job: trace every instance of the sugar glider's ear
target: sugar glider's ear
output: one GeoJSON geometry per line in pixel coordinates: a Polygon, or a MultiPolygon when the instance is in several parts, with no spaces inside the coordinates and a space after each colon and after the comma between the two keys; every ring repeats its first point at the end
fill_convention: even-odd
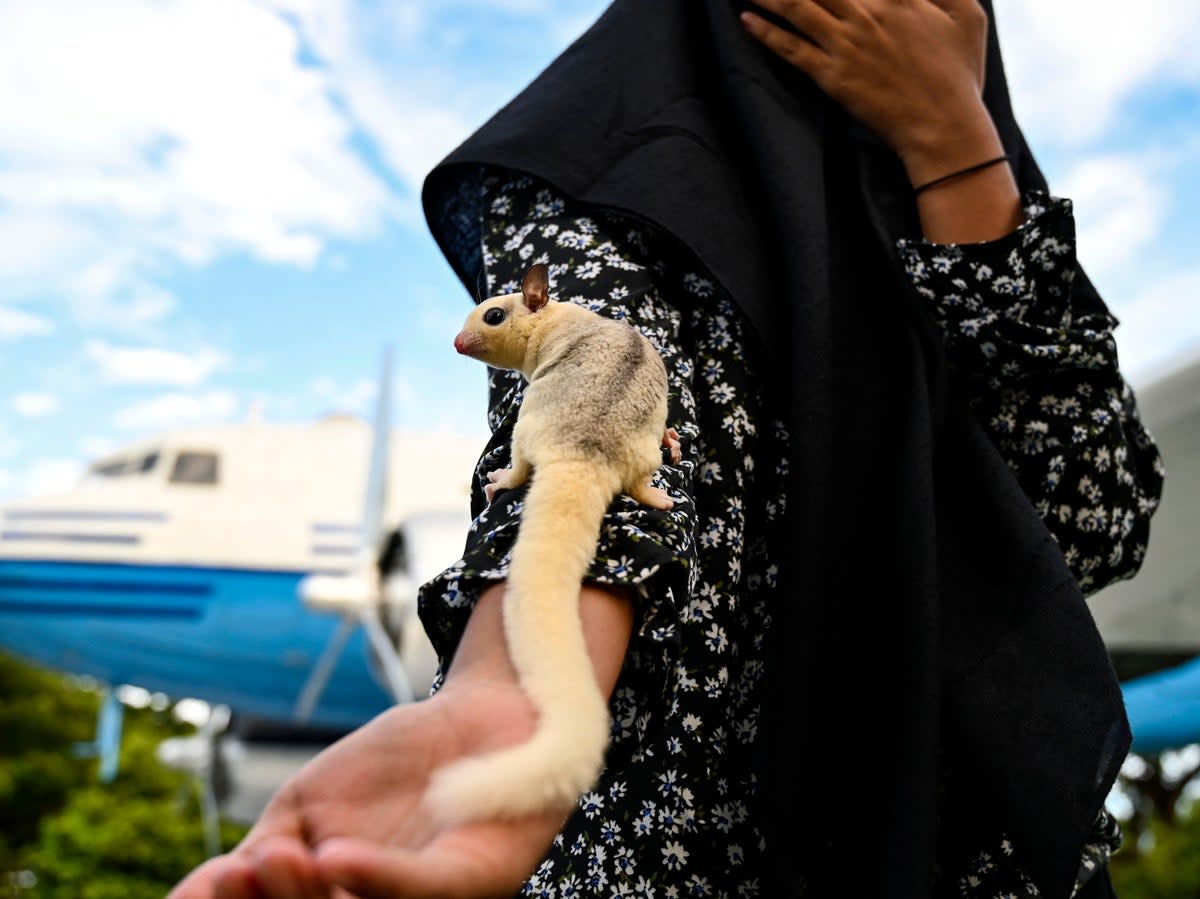
{"type": "Polygon", "coordinates": [[[530,312],[537,312],[549,302],[548,290],[549,286],[548,268],[545,264],[539,263],[531,267],[524,277],[521,288],[524,304],[530,312]]]}

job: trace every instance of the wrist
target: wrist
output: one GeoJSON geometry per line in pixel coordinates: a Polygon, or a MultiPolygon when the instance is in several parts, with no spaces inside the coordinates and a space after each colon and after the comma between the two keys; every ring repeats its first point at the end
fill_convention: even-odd
{"type": "Polygon", "coordinates": [[[911,185],[919,186],[1004,154],[1005,150],[986,107],[980,102],[977,110],[972,115],[956,118],[944,125],[913,132],[905,142],[897,145],[896,152],[905,168],[911,185]]]}
{"type": "Polygon", "coordinates": [[[538,717],[536,709],[530,699],[516,683],[495,679],[478,678],[466,674],[447,682],[437,693],[424,701],[443,721],[452,740],[451,756],[470,755],[511,746],[530,738],[535,731],[538,717]]]}

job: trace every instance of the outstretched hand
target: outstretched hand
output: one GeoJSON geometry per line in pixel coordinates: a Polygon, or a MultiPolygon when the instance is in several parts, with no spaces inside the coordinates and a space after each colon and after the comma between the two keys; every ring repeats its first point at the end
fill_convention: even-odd
{"type": "Polygon", "coordinates": [[[982,160],[977,149],[981,141],[995,137],[991,119],[981,99],[986,57],[987,17],[977,0],[754,0],[755,4],[793,26],[799,35],[749,11],[741,15],[747,31],[782,59],[806,73],[824,91],[888,143],[904,161],[914,185],[982,160]]]}
{"type": "MultiPolygon", "coordinates": [[[[502,620],[503,582],[485,588],[477,601],[442,690],[429,700],[392,708],[319,754],[279,791],[253,829],[236,849],[199,867],[173,890],[167,899],[465,899],[504,899],[516,894],[550,846],[570,810],[552,811],[515,820],[475,823],[439,830],[421,801],[434,771],[454,760],[516,745],[531,737],[538,721],[535,709],[520,685],[507,653],[502,620]]],[[[623,591],[586,584],[580,590],[580,614],[599,687],[610,696],[621,669],[632,628],[633,608],[623,591]]]]}
{"type": "Polygon", "coordinates": [[[563,823],[563,814],[551,813],[514,822],[483,822],[438,831],[420,801],[433,770],[455,758],[521,742],[532,732],[536,715],[524,695],[510,686],[474,685],[410,705],[395,707],[319,754],[280,790],[254,828],[236,849],[199,867],[170,893],[168,899],[339,899],[350,896],[372,899],[397,896],[472,899],[513,896],[530,873],[563,823]]]}

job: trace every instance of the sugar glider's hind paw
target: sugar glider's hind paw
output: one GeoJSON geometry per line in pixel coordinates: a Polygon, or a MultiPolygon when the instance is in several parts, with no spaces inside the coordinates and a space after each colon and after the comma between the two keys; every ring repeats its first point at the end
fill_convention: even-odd
{"type": "Polygon", "coordinates": [[[486,476],[489,482],[484,486],[484,491],[486,499],[489,504],[493,501],[495,493],[499,489],[503,489],[497,483],[498,479],[502,477],[505,472],[512,469],[501,469],[488,472],[486,476]]]}
{"type": "Polygon", "coordinates": [[[487,476],[489,483],[483,487],[488,504],[492,502],[496,492],[515,488],[521,486],[526,478],[519,477],[512,467],[490,471],[487,476]]]}
{"type": "Polygon", "coordinates": [[[664,432],[662,440],[662,447],[669,450],[671,465],[678,465],[682,458],[681,445],[678,432],[673,428],[667,428],[664,432]]]}
{"type": "Polygon", "coordinates": [[[630,492],[630,496],[639,503],[659,510],[666,511],[672,509],[675,502],[666,491],[648,484],[638,485],[630,492]]]}

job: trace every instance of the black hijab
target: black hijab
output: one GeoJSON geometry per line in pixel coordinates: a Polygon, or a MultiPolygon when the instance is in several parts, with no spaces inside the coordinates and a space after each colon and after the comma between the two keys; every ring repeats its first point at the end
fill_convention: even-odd
{"type": "MultiPolygon", "coordinates": [[[[743,32],[733,0],[616,0],[598,22],[517,97],[429,174],[423,196],[429,227],[464,284],[473,293],[480,271],[476,171],[484,163],[536,174],[573,198],[649,220],[687,246],[754,323],[790,424],[792,459],[786,598],[774,610],[764,720],[759,732],[759,812],[772,860],[765,896],[814,895],[925,897],[935,860],[953,867],[957,853],[999,846],[1002,832],[1044,896],[1065,899],[1071,891],[1083,843],[1128,750],[1130,737],[1118,683],[1082,595],[1047,529],[990,441],[972,418],[946,369],[937,328],[897,264],[894,240],[919,234],[910,187],[895,156],[796,71],[781,63],[743,32]]],[[[994,26],[990,31],[985,97],[1022,189],[1046,186],[1013,116],[994,26]]],[[[1075,310],[1103,307],[1091,283],[1078,271],[1072,303],[1075,310]]]]}

